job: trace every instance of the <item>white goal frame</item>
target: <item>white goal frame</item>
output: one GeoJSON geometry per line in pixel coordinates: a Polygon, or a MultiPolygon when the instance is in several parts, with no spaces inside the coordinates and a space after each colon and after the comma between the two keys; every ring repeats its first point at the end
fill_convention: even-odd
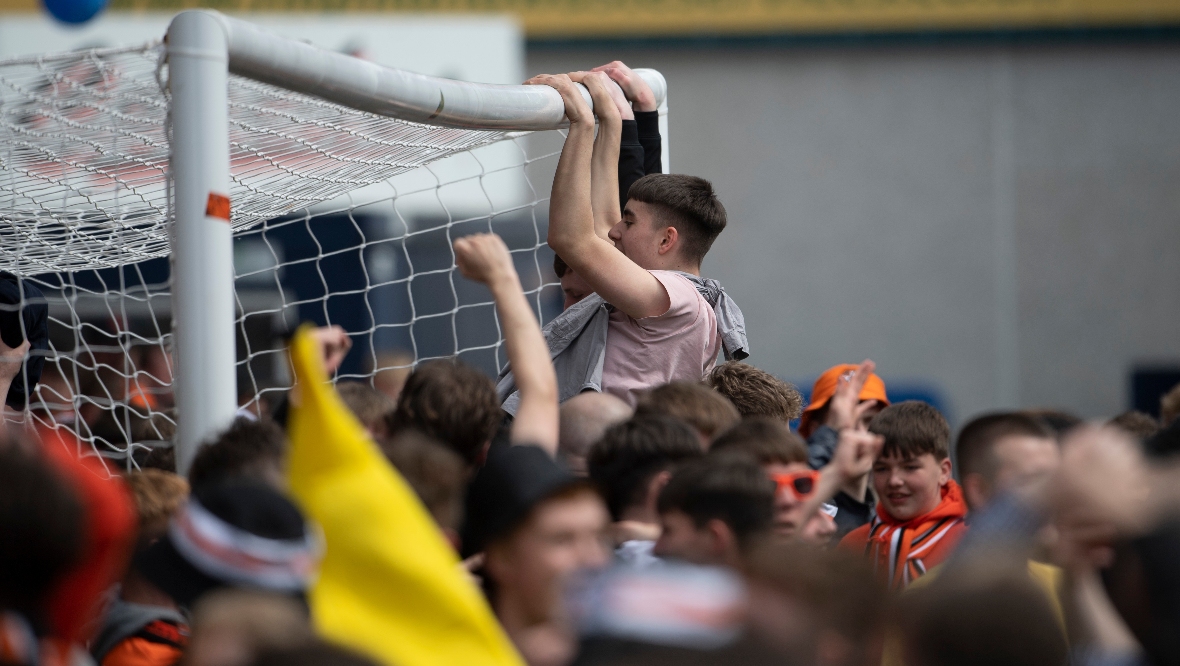
{"type": "MultiPolygon", "coordinates": [[[[179,472],[185,473],[199,445],[232,422],[237,412],[233,235],[227,211],[217,205],[230,195],[230,160],[228,104],[228,77],[230,73],[374,114],[452,128],[511,130],[552,130],[564,126],[564,106],[559,94],[550,87],[477,84],[432,77],[385,67],[273,34],[250,23],[207,10],[180,12],[168,27],[166,48],[170,97],[171,251],[177,429],[175,444],[179,472]]],[[[667,86],[664,77],[654,70],[636,70],[651,86],[659,104],[664,170],[668,171],[667,86]]]]}

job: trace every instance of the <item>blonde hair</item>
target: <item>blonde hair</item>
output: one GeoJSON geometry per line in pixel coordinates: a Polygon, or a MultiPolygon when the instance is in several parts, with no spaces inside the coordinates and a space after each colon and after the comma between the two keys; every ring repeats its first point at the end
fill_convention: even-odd
{"type": "Polygon", "coordinates": [[[126,474],[124,479],[135,498],[141,533],[150,532],[162,532],[173,513],[187,499],[189,492],[189,484],[185,479],[173,473],[157,469],[144,469],[126,474]]]}

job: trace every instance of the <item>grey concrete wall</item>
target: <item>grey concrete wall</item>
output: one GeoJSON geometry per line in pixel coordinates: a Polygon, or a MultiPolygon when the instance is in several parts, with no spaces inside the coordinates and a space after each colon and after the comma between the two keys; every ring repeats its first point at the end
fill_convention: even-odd
{"type": "Polygon", "coordinates": [[[1111,45],[1035,46],[980,46],[712,49],[531,49],[528,72],[581,70],[616,57],[662,70],[670,83],[672,170],[712,179],[730,213],[730,224],[705,262],[704,273],[720,278],[747,313],[756,364],[789,379],[807,380],[835,363],[874,358],[887,382],[931,384],[941,392],[953,422],[999,406],[1057,406],[1096,418],[1125,409],[1130,364],[1143,360],[1180,361],[1180,45],[1111,45]]]}

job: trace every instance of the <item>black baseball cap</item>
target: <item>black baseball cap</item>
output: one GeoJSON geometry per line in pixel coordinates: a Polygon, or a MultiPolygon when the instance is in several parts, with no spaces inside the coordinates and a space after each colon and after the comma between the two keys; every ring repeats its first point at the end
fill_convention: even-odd
{"type": "Polygon", "coordinates": [[[586,480],[574,476],[559,465],[541,448],[528,445],[514,445],[492,449],[485,464],[468,487],[465,518],[461,536],[462,556],[466,558],[483,550],[489,542],[508,533],[522,522],[539,502],[573,486],[584,485],[589,486],[586,480]]]}

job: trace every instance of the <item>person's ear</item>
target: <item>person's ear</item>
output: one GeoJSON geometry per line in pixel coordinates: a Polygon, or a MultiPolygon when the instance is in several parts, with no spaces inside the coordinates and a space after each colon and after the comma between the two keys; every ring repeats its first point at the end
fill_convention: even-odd
{"type": "Polygon", "coordinates": [[[660,493],[672,476],[671,471],[665,470],[653,475],[648,484],[644,504],[645,512],[653,516],[659,516],[658,509],[658,498],[660,493]]]}
{"type": "Polygon", "coordinates": [[[728,524],[719,519],[710,519],[705,528],[708,532],[712,554],[720,561],[730,562],[737,552],[737,542],[736,537],[728,524]]]}
{"type": "Polygon", "coordinates": [[[678,230],[674,226],[670,225],[661,230],[660,241],[658,248],[658,254],[663,255],[673,251],[677,246],[679,238],[678,230]]]}
{"type": "Polygon", "coordinates": [[[977,473],[970,473],[962,477],[963,493],[969,507],[975,511],[987,504],[991,495],[991,489],[990,485],[982,475],[977,473]]]}
{"type": "Polygon", "coordinates": [[[940,486],[945,485],[952,479],[952,463],[949,457],[939,461],[939,482],[940,486]]]}

